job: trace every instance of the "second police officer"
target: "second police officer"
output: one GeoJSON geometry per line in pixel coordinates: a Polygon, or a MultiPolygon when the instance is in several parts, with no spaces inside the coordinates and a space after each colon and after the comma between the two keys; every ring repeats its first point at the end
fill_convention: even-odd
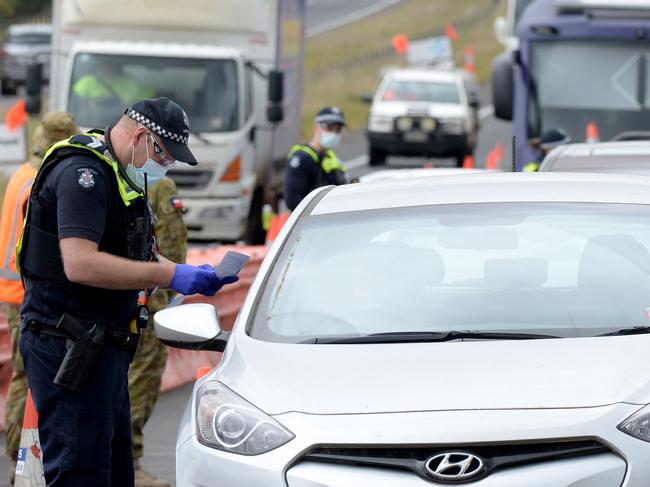
{"type": "Polygon", "coordinates": [[[33,184],[22,239],[18,247],[18,260],[25,284],[25,296],[21,312],[20,348],[37,412],[45,478],[48,487],[69,486],[134,486],[134,469],[127,373],[139,335],[134,324],[147,320],[146,314],[138,312],[138,290],[160,287],[172,289],[179,293],[213,295],[224,285],[237,281],[236,275],[220,279],[210,265],[196,266],[175,263],[156,255],[150,209],[145,199],[146,186],[162,178],[169,167],[178,161],[193,165],[198,163],[187,146],[190,122],[181,107],[169,99],[157,98],[138,101],[111,127],[76,136],[56,144],[47,153],[33,184]]]}
{"type": "Polygon", "coordinates": [[[308,144],[300,144],[293,147],[288,156],[288,161],[285,172],[284,198],[289,210],[294,210],[302,200],[306,196],[313,190],[321,186],[345,184],[349,182],[346,169],[336,155],[333,149],[340,144],[343,130],[346,125],[343,112],[338,107],[326,107],[319,111],[315,118],[312,138],[308,144]]]}

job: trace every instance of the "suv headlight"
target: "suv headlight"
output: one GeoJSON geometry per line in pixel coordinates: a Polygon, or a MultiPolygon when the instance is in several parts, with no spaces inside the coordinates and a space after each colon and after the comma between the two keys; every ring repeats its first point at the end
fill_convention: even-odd
{"type": "Polygon", "coordinates": [[[197,392],[196,401],[196,433],[199,442],[209,447],[232,453],[244,455],[258,455],[268,452],[285,444],[295,437],[292,433],[272,418],[248,402],[218,381],[209,381],[202,385],[197,392]]]}
{"type": "Polygon", "coordinates": [[[393,118],[385,116],[371,115],[369,122],[368,130],[371,132],[383,132],[385,133],[392,132],[393,128],[393,118]]]}
{"type": "Polygon", "coordinates": [[[618,429],[623,432],[638,439],[648,442],[650,442],[650,405],[649,405],[642,408],[618,425],[618,429]]]}

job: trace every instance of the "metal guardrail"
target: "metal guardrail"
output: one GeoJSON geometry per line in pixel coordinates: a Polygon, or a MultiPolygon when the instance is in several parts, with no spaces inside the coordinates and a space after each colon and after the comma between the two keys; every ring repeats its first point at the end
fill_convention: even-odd
{"type": "MultiPolygon", "coordinates": [[[[312,80],[319,79],[336,74],[349,71],[351,69],[388,59],[395,55],[394,49],[391,45],[387,45],[355,57],[326,66],[321,66],[305,71],[305,77],[312,80]]],[[[469,28],[477,24],[487,16],[493,14],[499,7],[503,0],[491,0],[485,2],[486,6],[466,15],[459,19],[450,21],[457,28],[464,29],[469,28]]],[[[444,35],[445,31],[445,26],[441,25],[419,36],[409,39],[412,41],[422,40],[430,37],[444,35]]]]}

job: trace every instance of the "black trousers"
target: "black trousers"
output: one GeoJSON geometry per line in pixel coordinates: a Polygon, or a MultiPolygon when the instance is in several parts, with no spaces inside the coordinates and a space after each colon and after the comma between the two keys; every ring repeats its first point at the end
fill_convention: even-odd
{"type": "Polygon", "coordinates": [[[129,357],[125,351],[109,346],[103,348],[83,390],[79,392],[68,392],[52,383],[66,351],[65,339],[23,329],[21,333],[20,350],[24,360],[28,381],[39,417],[39,429],[46,485],[50,487],[134,487],[134,471],[127,375],[129,364],[129,357]]]}

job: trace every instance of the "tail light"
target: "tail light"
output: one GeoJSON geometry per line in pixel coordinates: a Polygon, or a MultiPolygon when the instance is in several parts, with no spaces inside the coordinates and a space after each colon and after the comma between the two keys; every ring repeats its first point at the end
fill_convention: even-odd
{"type": "Polygon", "coordinates": [[[0,59],[6,59],[8,57],[8,53],[4,49],[0,48],[0,59]]]}
{"type": "Polygon", "coordinates": [[[241,156],[238,155],[230,164],[222,176],[220,180],[222,182],[232,182],[240,180],[241,166],[241,156]]]}

